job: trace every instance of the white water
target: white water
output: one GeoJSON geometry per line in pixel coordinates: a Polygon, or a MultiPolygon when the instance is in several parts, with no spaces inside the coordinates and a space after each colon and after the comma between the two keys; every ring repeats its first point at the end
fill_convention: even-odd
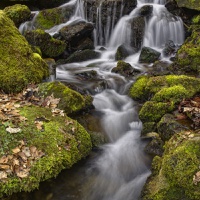
{"type": "MultiPolygon", "coordinates": [[[[182,44],[184,39],[183,23],[181,19],[170,14],[164,6],[166,0],[138,0],[138,6],[127,16],[123,16],[115,26],[114,21],[116,10],[116,3],[113,3],[113,6],[107,10],[108,16],[105,28],[102,24],[102,4],[97,9],[96,27],[94,33],[95,45],[101,45],[105,44],[107,50],[102,53],[101,58],[84,62],[61,65],[57,67],[56,78],[65,82],[74,84],[77,86],[86,90],[94,95],[94,105],[97,111],[102,114],[101,123],[104,130],[109,140],[109,144],[103,146],[101,155],[92,163],[92,167],[88,170],[84,191],[83,200],[135,200],[139,199],[142,188],[146,180],[150,173],[149,166],[149,159],[143,151],[145,143],[140,140],[140,134],[142,126],[137,113],[137,104],[130,99],[126,94],[129,87],[133,80],[128,80],[124,77],[118,74],[111,73],[112,68],[117,64],[114,57],[117,47],[122,44],[129,46],[131,37],[134,37],[131,32],[130,20],[137,16],[142,6],[147,5],[153,6],[153,14],[146,22],[143,46],[149,46],[161,50],[165,43],[170,39],[176,44],[182,44]],[[80,80],[75,74],[88,71],[95,70],[99,76],[99,80],[92,81],[86,80],[80,80]],[[101,86],[97,81],[102,81],[106,82],[106,87],[101,86]],[[114,13],[113,18],[108,14],[114,13]],[[95,66],[87,68],[91,64],[95,66]]],[[[77,5],[74,14],[68,22],[58,25],[47,31],[52,35],[60,30],[64,26],[82,21],[87,19],[83,2],[80,0],[73,0],[62,6],[77,5]]],[[[139,52],[126,58],[125,61],[130,63],[133,67],[143,71],[146,69],[142,65],[138,64],[139,52]]],[[[123,8],[123,4],[120,11],[122,16],[123,8]]]]}

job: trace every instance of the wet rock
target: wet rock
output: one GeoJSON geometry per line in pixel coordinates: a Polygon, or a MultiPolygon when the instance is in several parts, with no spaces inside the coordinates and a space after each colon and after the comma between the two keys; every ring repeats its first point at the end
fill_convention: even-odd
{"type": "Polygon", "coordinates": [[[139,58],[139,62],[142,63],[152,63],[158,60],[161,54],[159,54],[161,53],[149,47],[143,47],[139,58]]]}
{"type": "Polygon", "coordinates": [[[131,77],[140,74],[138,73],[142,73],[138,70],[133,68],[130,64],[123,61],[118,61],[117,66],[112,69],[112,72],[121,74],[123,76],[128,77],[132,76],[131,77]]]}
{"type": "Polygon", "coordinates": [[[131,39],[130,43],[131,47],[136,48],[134,49],[138,50],[140,49],[142,45],[143,39],[145,28],[145,21],[144,17],[138,16],[140,17],[136,17],[131,20],[131,39]]]}
{"type": "Polygon", "coordinates": [[[177,49],[176,46],[172,40],[170,40],[165,44],[165,48],[163,50],[163,55],[167,57],[168,57],[175,53],[177,49]]]}
{"type": "Polygon", "coordinates": [[[76,76],[81,80],[93,80],[98,78],[98,73],[94,70],[90,70],[92,71],[87,71],[79,73],[76,73],[76,76]]]}
{"type": "Polygon", "coordinates": [[[52,38],[49,34],[42,30],[38,29],[32,31],[28,31],[25,33],[25,37],[30,44],[34,46],[38,46],[41,50],[42,54],[47,57],[52,57],[52,58],[56,57],[60,55],[64,52],[66,48],[66,44],[63,41],[52,38]]]}
{"type": "Polygon", "coordinates": [[[143,123],[143,127],[141,133],[141,137],[146,137],[146,136],[148,133],[156,131],[156,123],[154,122],[145,122],[147,123],[143,123]]]}
{"type": "Polygon", "coordinates": [[[165,114],[161,119],[159,123],[157,125],[157,129],[160,136],[163,141],[167,141],[168,140],[176,133],[178,133],[185,130],[187,130],[189,129],[185,126],[184,126],[177,122],[174,116],[170,114],[165,114]]]}
{"type": "Polygon", "coordinates": [[[21,23],[25,22],[29,20],[31,16],[31,12],[29,8],[27,6],[19,4],[14,4],[16,5],[6,7],[4,10],[4,11],[9,18],[15,23],[16,27],[19,27],[21,23]]]}
{"type": "Polygon", "coordinates": [[[117,49],[117,51],[115,57],[116,60],[123,60],[124,59],[131,54],[130,49],[129,51],[125,45],[120,45],[117,49]]]}
{"type": "Polygon", "coordinates": [[[83,42],[86,38],[90,38],[91,40],[92,36],[94,27],[91,23],[82,22],[79,22],[79,23],[73,25],[69,25],[62,28],[59,32],[65,42],[69,44],[71,48],[75,47],[74,48],[81,45],[82,44],[83,46],[83,42]]]}
{"type": "Polygon", "coordinates": [[[91,38],[87,37],[88,38],[83,38],[83,39],[77,42],[76,46],[71,46],[71,50],[74,51],[72,52],[77,51],[89,49],[94,49],[94,42],[91,38]]]}
{"type": "Polygon", "coordinates": [[[196,10],[200,11],[200,4],[199,0],[188,1],[184,0],[185,1],[181,0],[176,0],[177,3],[179,7],[182,7],[194,10],[196,10]]]}
{"type": "Polygon", "coordinates": [[[149,137],[153,138],[151,140],[146,146],[144,150],[145,150],[145,152],[153,156],[162,156],[162,155],[164,151],[164,147],[163,149],[164,143],[156,132],[155,134],[154,132],[153,137],[152,135],[151,137],[152,133],[149,133],[149,137]]]}
{"type": "Polygon", "coordinates": [[[78,51],[70,55],[68,59],[65,60],[65,64],[66,63],[80,62],[92,59],[95,59],[100,57],[100,53],[92,50],[86,49],[87,50],[79,51],[78,51]]]}
{"type": "Polygon", "coordinates": [[[147,73],[152,76],[160,76],[167,75],[171,74],[171,72],[168,68],[168,66],[171,64],[168,62],[160,61],[156,61],[151,68],[149,68],[147,73]]]}
{"type": "Polygon", "coordinates": [[[153,10],[153,6],[149,5],[147,5],[143,6],[140,10],[140,15],[143,16],[150,16],[151,15],[153,10]]]}

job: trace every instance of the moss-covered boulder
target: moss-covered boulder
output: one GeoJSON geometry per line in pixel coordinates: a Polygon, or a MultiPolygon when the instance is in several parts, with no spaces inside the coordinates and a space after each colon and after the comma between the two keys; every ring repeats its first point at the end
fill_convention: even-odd
{"type": "Polygon", "coordinates": [[[57,176],[61,171],[62,169],[69,168],[75,163],[81,159],[87,156],[91,149],[91,137],[79,123],[65,116],[53,116],[51,110],[47,108],[34,106],[26,106],[19,108],[20,112],[19,113],[20,117],[18,123],[14,119],[13,124],[10,120],[5,123],[0,118],[0,135],[1,139],[0,154],[0,198],[6,195],[10,195],[13,193],[24,191],[30,191],[39,187],[40,182],[57,176]],[[14,134],[10,131],[18,129],[14,134]]]}
{"type": "Polygon", "coordinates": [[[59,8],[59,7],[57,8],[47,9],[40,11],[35,20],[34,25],[36,28],[43,29],[49,29],[56,25],[58,25],[65,22],[69,20],[72,15],[74,11],[75,10],[71,7],[65,7],[59,8]]]}
{"type": "Polygon", "coordinates": [[[39,94],[45,97],[52,95],[56,98],[60,98],[59,105],[58,103],[58,108],[59,108],[65,111],[67,114],[78,111],[87,107],[87,106],[91,106],[92,102],[92,98],[89,96],[83,96],[79,93],[69,88],[63,84],[59,82],[51,82],[47,83],[43,83],[39,85],[39,94]]]}
{"type": "Polygon", "coordinates": [[[1,57],[0,62],[0,89],[6,92],[18,92],[22,90],[27,84],[32,83],[37,83],[41,82],[43,78],[47,77],[49,73],[48,68],[46,64],[42,59],[39,54],[32,52],[31,48],[26,40],[19,32],[12,21],[7,17],[3,11],[0,11],[0,27],[1,25],[0,34],[0,53],[1,57]]]}
{"type": "Polygon", "coordinates": [[[117,49],[115,56],[115,60],[120,61],[118,60],[123,60],[131,54],[130,52],[125,45],[120,45],[117,49]]]}
{"type": "Polygon", "coordinates": [[[45,32],[46,31],[40,29],[36,29],[37,30],[30,31],[26,31],[25,36],[25,37],[29,43],[30,44],[34,46],[38,46],[40,48],[43,55],[43,56],[47,57],[51,57],[53,58],[58,56],[62,54],[65,50],[67,45],[63,41],[55,39],[49,34],[45,32]]]}
{"type": "Polygon", "coordinates": [[[177,3],[179,7],[183,7],[186,8],[200,11],[200,4],[199,0],[176,0],[177,3]]]}
{"type": "Polygon", "coordinates": [[[117,66],[112,69],[112,72],[121,74],[122,75],[126,77],[130,77],[130,76],[132,77],[138,75],[140,73],[142,73],[138,70],[133,68],[130,64],[125,62],[121,60],[117,62],[117,66]]]}
{"type": "Polygon", "coordinates": [[[142,193],[142,200],[178,200],[182,199],[187,200],[196,200],[200,199],[200,185],[199,176],[200,172],[199,168],[200,164],[200,135],[190,132],[183,132],[173,136],[165,146],[164,156],[160,157],[156,156],[153,161],[152,166],[152,175],[148,179],[142,193]]]}
{"type": "Polygon", "coordinates": [[[27,6],[19,4],[14,4],[16,5],[6,7],[4,10],[4,11],[8,17],[12,20],[13,20],[13,21],[18,28],[20,24],[24,22],[29,20],[31,15],[31,11],[30,10],[27,6]]]}
{"type": "Polygon", "coordinates": [[[139,113],[140,119],[144,122],[158,122],[163,115],[167,113],[172,111],[179,102],[184,98],[189,98],[196,94],[196,93],[200,92],[200,79],[183,75],[179,76],[173,75],[169,75],[165,76],[149,77],[145,76],[139,77],[133,85],[130,90],[130,95],[133,99],[141,101],[147,101],[142,107],[139,113]]]}

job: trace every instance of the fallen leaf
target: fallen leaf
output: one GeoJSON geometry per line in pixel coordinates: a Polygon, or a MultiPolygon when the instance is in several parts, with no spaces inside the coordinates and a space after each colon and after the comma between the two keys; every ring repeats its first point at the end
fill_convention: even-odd
{"type": "Polygon", "coordinates": [[[31,155],[31,153],[29,147],[24,147],[23,146],[22,151],[25,155],[26,157],[30,157],[31,155]]]}
{"type": "Polygon", "coordinates": [[[198,171],[193,177],[193,182],[195,186],[196,184],[197,186],[198,182],[200,182],[200,171],[198,171]]]}
{"type": "Polygon", "coordinates": [[[28,176],[29,174],[29,170],[22,170],[18,172],[17,171],[16,175],[21,178],[24,178],[28,176]]]}
{"type": "Polygon", "coordinates": [[[6,164],[8,161],[8,157],[6,156],[4,156],[0,158],[0,164],[6,164]]]}
{"type": "Polygon", "coordinates": [[[21,151],[19,147],[15,147],[17,148],[12,149],[12,152],[15,154],[19,153],[21,151]]]}
{"type": "Polygon", "coordinates": [[[17,133],[21,131],[21,129],[19,128],[11,128],[10,125],[7,129],[6,127],[6,131],[10,133],[17,133]]]}
{"type": "Polygon", "coordinates": [[[10,165],[6,165],[2,164],[0,165],[0,169],[6,170],[10,169],[10,165]]]}
{"type": "Polygon", "coordinates": [[[0,171],[0,181],[2,179],[6,179],[7,177],[7,173],[4,171],[0,171]]]}

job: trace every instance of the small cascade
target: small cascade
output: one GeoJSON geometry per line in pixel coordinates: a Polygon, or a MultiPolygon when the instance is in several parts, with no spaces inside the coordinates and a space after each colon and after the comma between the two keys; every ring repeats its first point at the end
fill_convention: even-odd
{"type": "Polygon", "coordinates": [[[180,17],[175,16],[168,12],[164,5],[155,4],[154,6],[153,4],[153,12],[152,17],[148,20],[146,25],[144,38],[143,45],[146,46],[158,48],[163,48],[165,44],[168,40],[172,40],[175,44],[179,45],[183,43],[184,41],[184,28],[183,23],[180,17]]]}

